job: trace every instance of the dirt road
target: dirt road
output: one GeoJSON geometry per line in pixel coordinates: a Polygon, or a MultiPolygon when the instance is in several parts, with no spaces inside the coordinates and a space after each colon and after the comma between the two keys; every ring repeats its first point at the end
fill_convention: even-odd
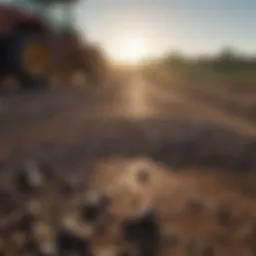
{"type": "Polygon", "coordinates": [[[101,89],[73,90],[68,90],[60,92],[46,92],[42,94],[33,93],[0,95],[0,137],[1,141],[0,154],[3,158],[11,152],[32,151],[36,147],[43,147],[47,144],[58,144],[68,147],[83,144],[85,139],[89,139],[92,146],[119,140],[123,142],[120,138],[126,134],[140,139],[149,135],[154,142],[160,137],[165,137],[162,133],[166,133],[164,126],[170,130],[174,127],[179,126],[182,122],[187,124],[187,128],[183,131],[188,134],[191,127],[204,126],[212,127],[217,126],[235,133],[239,136],[255,138],[256,132],[255,126],[249,122],[228,113],[211,105],[196,101],[176,89],[165,92],[161,86],[149,83],[141,77],[136,76],[121,84],[101,89]],[[159,130],[160,126],[164,128],[159,130]]]}
{"type": "Polygon", "coordinates": [[[0,237],[0,253],[6,255],[57,255],[56,250],[64,249],[67,242],[56,246],[56,235],[63,226],[72,234],[79,235],[80,239],[78,244],[89,245],[93,254],[79,253],[75,247],[72,255],[149,255],[148,253],[138,254],[138,250],[150,251],[154,256],[185,255],[253,255],[255,251],[255,208],[250,206],[255,205],[255,175],[244,170],[255,170],[256,163],[254,154],[255,150],[254,127],[246,121],[224,112],[209,104],[201,103],[176,90],[166,93],[159,85],[151,84],[139,76],[131,78],[122,84],[102,89],[70,90],[37,94],[33,93],[0,95],[0,193],[3,207],[0,213],[0,230],[4,236],[0,237]],[[120,227],[124,220],[157,212],[158,234],[145,232],[145,228],[137,227],[137,231],[149,239],[139,248],[124,241],[124,230],[120,227]],[[86,215],[87,197],[93,202],[102,194],[111,200],[101,219],[97,219],[96,224],[80,217],[86,215]],[[36,184],[26,183],[24,193],[24,175],[20,181],[20,175],[29,172],[36,184]],[[23,220],[32,215],[33,219],[33,229],[24,228],[23,220]],[[26,238],[35,243],[33,248],[27,246],[26,238]],[[158,246],[157,254],[152,252],[158,246]],[[35,254],[36,249],[42,253],[35,254]]]}
{"type": "Polygon", "coordinates": [[[176,87],[172,89],[171,85],[167,92],[161,85],[153,84],[140,77],[136,77],[127,84],[123,93],[127,98],[126,103],[126,107],[123,114],[131,118],[146,118],[154,116],[160,116],[165,118],[180,117],[186,118],[190,120],[197,120],[203,122],[208,122],[222,126],[224,126],[233,131],[239,134],[254,137],[256,137],[256,124],[240,117],[230,113],[220,107],[212,105],[212,104],[200,101],[189,96],[180,90],[180,92],[176,87]]]}

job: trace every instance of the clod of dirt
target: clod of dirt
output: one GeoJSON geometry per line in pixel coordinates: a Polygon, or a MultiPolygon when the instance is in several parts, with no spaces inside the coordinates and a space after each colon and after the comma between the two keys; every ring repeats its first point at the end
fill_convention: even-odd
{"type": "Polygon", "coordinates": [[[120,256],[133,256],[137,254],[132,253],[134,252],[124,250],[122,251],[117,255],[120,256]]]}
{"type": "Polygon", "coordinates": [[[138,250],[142,256],[156,256],[157,254],[160,237],[160,235],[156,218],[155,214],[152,212],[148,212],[144,214],[144,215],[132,220],[126,221],[123,226],[124,237],[127,242],[135,246],[138,250]]]}
{"type": "Polygon", "coordinates": [[[80,209],[80,215],[82,219],[83,220],[89,222],[94,222],[100,219],[106,212],[107,208],[109,204],[109,199],[107,196],[101,195],[95,195],[89,199],[84,206],[83,204],[80,209]]]}
{"type": "Polygon", "coordinates": [[[22,230],[23,232],[30,233],[32,230],[34,225],[35,219],[32,215],[28,214],[24,214],[26,215],[23,215],[20,219],[18,223],[18,229],[22,230]]]}
{"type": "Polygon", "coordinates": [[[17,174],[16,179],[16,185],[19,191],[23,193],[34,193],[39,191],[37,190],[40,190],[43,184],[43,179],[42,175],[40,171],[35,164],[36,163],[30,163],[17,174]]]}
{"type": "Polygon", "coordinates": [[[163,243],[170,245],[170,246],[177,245],[179,243],[179,239],[177,235],[173,234],[168,234],[170,235],[165,236],[163,241],[165,242],[163,243]]]}
{"type": "Polygon", "coordinates": [[[150,174],[146,171],[148,170],[141,170],[139,171],[138,171],[137,175],[137,179],[139,183],[144,185],[149,183],[150,181],[150,174]]]}
{"type": "Polygon", "coordinates": [[[39,166],[40,169],[43,174],[47,180],[51,181],[55,181],[57,180],[57,176],[56,172],[53,167],[52,167],[50,163],[45,162],[41,162],[39,166]]]}
{"type": "Polygon", "coordinates": [[[216,213],[217,215],[217,220],[219,224],[219,225],[224,226],[228,226],[230,224],[231,220],[231,216],[230,212],[227,208],[223,206],[219,206],[216,213]]]}
{"type": "Polygon", "coordinates": [[[254,221],[251,223],[252,224],[248,226],[243,235],[243,236],[245,239],[250,238],[256,238],[256,221],[254,221]]]}
{"type": "Polygon", "coordinates": [[[44,210],[41,203],[40,202],[36,200],[33,200],[29,202],[28,205],[28,211],[31,215],[35,216],[39,216],[43,214],[44,212],[44,210]]]}
{"type": "Polygon", "coordinates": [[[203,211],[204,206],[202,202],[194,198],[193,198],[189,200],[188,201],[186,205],[187,210],[190,210],[188,211],[195,213],[199,213],[202,209],[203,211]]]}
{"type": "Polygon", "coordinates": [[[73,255],[80,256],[90,256],[93,254],[91,254],[88,241],[87,241],[82,238],[77,236],[78,235],[73,234],[69,231],[65,230],[60,230],[57,235],[56,243],[57,249],[57,255],[60,256],[75,256],[73,255]]]}
{"type": "Polygon", "coordinates": [[[7,214],[11,212],[15,211],[15,210],[17,206],[14,199],[12,195],[11,196],[8,192],[1,190],[0,191],[0,199],[1,205],[0,210],[0,214],[7,214]]]}
{"type": "Polygon", "coordinates": [[[74,184],[71,182],[66,180],[62,180],[60,184],[60,190],[63,196],[67,197],[71,197],[75,192],[76,188],[75,184],[74,184]]]}
{"type": "Polygon", "coordinates": [[[255,154],[256,148],[256,140],[250,140],[246,143],[245,143],[244,147],[240,155],[241,155],[240,157],[239,166],[242,171],[249,170],[254,170],[256,166],[255,154]]]}
{"type": "Polygon", "coordinates": [[[185,241],[184,245],[184,249],[185,253],[184,255],[189,256],[194,256],[198,255],[196,249],[195,244],[193,240],[194,239],[187,239],[189,240],[185,241]]]}
{"type": "Polygon", "coordinates": [[[5,168],[5,163],[4,162],[0,160],[0,174],[5,168]]]}
{"type": "Polygon", "coordinates": [[[44,256],[51,256],[46,253],[42,252],[39,245],[38,244],[34,239],[30,238],[27,242],[24,249],[25,254],[23,255],[27,255],[44,256]]]}
{"type": "Polygon", "coordinates": [[[129,252],[124,252],[126,251],[122,252],[118,255],[121,256],[131,256],[133,255],[129,252]]]}
{"type": "Polygon", "coordinates": [[[202,252],[202,256],[215,256],[215,251],[213,246],[209,245],[207,246],[204,248],[203,248],[202,252]]]}

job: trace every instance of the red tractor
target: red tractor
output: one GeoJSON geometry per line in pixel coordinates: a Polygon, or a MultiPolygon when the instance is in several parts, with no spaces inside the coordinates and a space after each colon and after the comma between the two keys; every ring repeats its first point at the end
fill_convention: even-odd
{"type": "Polygon", "coordinates": [[[72,11],[76,1],[68,0],[18,0],[4,4],[0,3],[0,80],[4,80],[7,76],[15,77],[21,87],[25,89],[44,88],[53,83],[70,84],[74,76],[78,74],[83,75],[90,84],[98,84],[102,78],[106,65],[105,59],[100,48],[87,44],[80,36],[78,32],[74,29],[72,19],[72,11]]]}

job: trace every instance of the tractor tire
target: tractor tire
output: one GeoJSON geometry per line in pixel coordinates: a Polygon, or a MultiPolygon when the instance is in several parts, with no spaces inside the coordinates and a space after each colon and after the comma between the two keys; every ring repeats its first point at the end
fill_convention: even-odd
{"type": "MultiPolygon", "coordinates": [[[[24,60],[24,56],[29,47],[34,44],[43,45],[44,36],[31,33],[23,33],[19,32],[12,36],[10,41],[10,45],[8,54],[8,58],[9,64],[18,81],[21,88],[24,89],[44,89],[48,88],[48,80],[46,72],[42,71],[41,73],[35,72],[29,69],[24,60]]],[[[36,59],[35,53],[31,61],[30,68],[37,65],[42,63],[40,59],[36,59]]],[[[41,52],[41,58],[43,55],[41,52]]],[[[46,69],[49,67],[43,67],[46,69]]]]}

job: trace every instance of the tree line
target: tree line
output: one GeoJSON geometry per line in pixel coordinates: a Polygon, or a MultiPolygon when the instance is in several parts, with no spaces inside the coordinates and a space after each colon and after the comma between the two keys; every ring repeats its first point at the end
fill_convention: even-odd
{"type": "Polygon", "coordinates": [[[256,73],[256,55],[251,55],[251,56],[244,54],[240,53],[231,47],[225,47],[216,54],[212,56],[208,55],[193,57],[188,57],[178,52],[173,52],[166,54],[162,57],[152,62],[159,67],[166,68],[170,68],[180,70],[189,69],[194,68],[206,71],[211,71],[219,73],[226,73],[231,72],[229,73],[237,72],[256,73]]]}

